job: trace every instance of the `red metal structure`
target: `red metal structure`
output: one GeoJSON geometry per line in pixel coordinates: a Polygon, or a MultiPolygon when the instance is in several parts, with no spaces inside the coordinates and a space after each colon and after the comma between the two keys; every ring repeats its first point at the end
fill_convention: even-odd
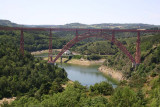
{"type": "Polygon", "coordinates": [[[113,35],[109,35],[105,32],[101,32],[102,31],[98,32],[88,32],[81,34],[78,35],[69,42],[63,47],[61,51],[56,57],[53,61],[54,64],[55,62],[62,54],[76,43],[82,40],[87,38],[96,37],[103,38],[112,42],[113,43],[121,50],[126,54],[133,63],[135,63],[135,61],[131,54],[129,52],[123,44],[115,38],[114,33],[115,32],[111,32],[112,34],[113,35]]]}
{"type": "Polygon", "coordinates": [[[55,63],[56,61],[62,54],[76,43],[84,39],[92,37],[96,37],[103,38],[110,41],[116,45],[119,49],[125,53],[132,62],[132,63],[136,64],[140,64],[140,58],[141,60],[140,53],[141,55],[140,48],[140,33],[155,33],[160,32],[160,30],[146,30],[128,29],[84,29],[66,28],[28,28],[10,27],[0,27],[0,30],[20,30],[21,32],[20,50],[23,56],[24,54],[24,37],[23,32],[26,31],[30,30],[35,31],[33,30],[40,31],[49,31],[49,48],[48,63],[55,63]],[[61,52],[58,54],[54,60],[52,60],[52,31],[72,31],[76,32],[76,36],[62,48],[61,52]],[[119,41],[115,38],[115,33],[119,33],[117,32],[133,32],[137,33],[136,51],[135,56],[135,60],[133,57],[124,45],[119,41]],[[85,33],[79,34],[77,33],[80,31],[86,32],[85,33]]]}
{"type": "Polygon", "coordinates": [[[52,47],[52,30],[50,29],[49,42],[49,48],[48,59],[48,63],[52,63],[52,54],[53,56],[52,47]]]}

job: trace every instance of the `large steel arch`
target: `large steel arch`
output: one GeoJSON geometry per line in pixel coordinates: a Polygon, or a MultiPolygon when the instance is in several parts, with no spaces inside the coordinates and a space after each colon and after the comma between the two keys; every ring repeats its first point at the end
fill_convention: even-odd
{"type": "Polygon", "coordinates": [[[64,52],[70,48],[75,44],[78,42],[87,38],[96,37],[105,39],[110,41],[114,44],[123,52],[124,52],[125,55],[128,56],[128,57],[132,62],[133,63],[135,64],[135,61],[133,57],[124,45],[113,36],[114,34],[114,32],[112,32],[112,35],[108,34],[104,32],[103,33],[101,32],[96,33],[98,32],[86,32],[88,33],[84,33],[79,35],[76,33],[76,35],[71,41],[66,44],[58,54],[53,61],[54,64],[58,58],[61,57],[61,56],[64,52]]]}

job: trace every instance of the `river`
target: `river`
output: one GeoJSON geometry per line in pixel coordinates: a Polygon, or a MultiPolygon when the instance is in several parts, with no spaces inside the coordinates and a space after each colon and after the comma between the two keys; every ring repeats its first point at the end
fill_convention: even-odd
{"type": "Polygon", "coordinates": [[[107,81],[112,84],[112,85],[115,89],[116,85],[113,81],[108,80],[107,77],[100,72],[98,70],[99,65],[98,67],[98,65],[86,66],[76,65],[63,63],[62,65],[58,65],[61,67],[65,69],[68,75],[68,78],[73,81],[79,81],[82,85],[86,86],[95,85],[93,84],[98,83],[103,81],[107,81]]]}

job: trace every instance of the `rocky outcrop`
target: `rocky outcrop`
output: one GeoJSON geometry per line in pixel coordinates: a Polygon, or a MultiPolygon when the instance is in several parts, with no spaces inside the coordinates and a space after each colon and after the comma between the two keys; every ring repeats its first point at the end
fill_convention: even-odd
{"type": "Polygon", "coordinates": [[[118,81],[126,79],[123,77],[123,73],[119,71],[109,68],[106,66],[102,65],[102,66],[98,68],[98,70],[108,76],[109,76],[114,79],[118,80],[118,81]]]}
{"type": "Polygon", "coordinates": [[[0,101],[0,107],[1,107],[1,104],[5,103],[5,102],[9,104],[15,100],[16,98],[17,97],[13,97],[11,98],[4,98],[1,100],[0,101]]]}

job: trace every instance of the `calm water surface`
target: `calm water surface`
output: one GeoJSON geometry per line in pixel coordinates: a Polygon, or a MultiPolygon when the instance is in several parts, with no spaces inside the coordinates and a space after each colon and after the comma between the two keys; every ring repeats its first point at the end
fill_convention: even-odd
{"type": "Polygon", "coordinates": [[[62,65],[58,65],[61,67],[65,69],[68,74],[68,78],[73,81],[77,81],[76,80],[80,82],[82,85],[86,86],[95,85],[93,84],[101,82],[103,81],[107,81],[113,85],[113,87],[117,87],[116,86],[113,82],[108,80],[102,73],[98,71],[98,67],[99,67],[98,65],[90,66],[84,66],[69,64],[63,63],[62,65]]]}

